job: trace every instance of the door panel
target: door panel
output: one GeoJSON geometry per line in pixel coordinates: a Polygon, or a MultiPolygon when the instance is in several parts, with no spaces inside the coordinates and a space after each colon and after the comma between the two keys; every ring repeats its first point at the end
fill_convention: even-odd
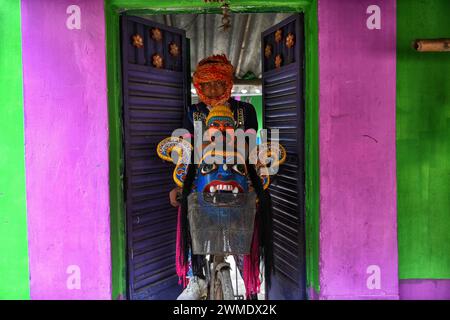
{"type": "Polygon", "coordinates": [[[188,103],[189,83],[186,76],[189,58],[185,31],[135,17],[121,16],[122,49],[123,117],[125,160],[125,188],[126,196],[128,296],[129,299],[175,299],[182,289],[178,284],[175,266],[175,247],[177,210],[169,205],[168,192],[174,187],[171,175],[171,167],[157,157],[156,146],[164,138],[170,136],[173,130],[182,126],[184,107],[188,103]],[[133,45],[132,37],[137,34],[141,35],[143,47],[139,48],[133,45]],[[162,68],[157,68],[153,63],[153,54],[159,54],[162,59],[162,68]],[[179,48],[170,50],[170,46],[179,48]]]}
{"type": "Polygon", "coordinates": [[[274,243],[274,252],[275,264],[271,290],[266,291],[268,299],[306,299],[305,239],[304,136],[304,113],[303,84],[304,74],[303,65],[304,53],[303,14],[296,14],[286,19],[262,33],[262,65],[263,125],[264,129],[279,129],[279,141],[287,150],[287,160],[281,167],[270,187],[273,209],[274,243]],[[286,39],[291,33],[293,41],[293,45],[286,39]],[[281,57],[281,63],[277,66],[276,56],[281,57]]]}

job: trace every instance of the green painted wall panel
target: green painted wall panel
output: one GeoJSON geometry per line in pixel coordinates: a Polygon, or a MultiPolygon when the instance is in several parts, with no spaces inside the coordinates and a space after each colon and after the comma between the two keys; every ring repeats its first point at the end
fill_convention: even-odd
{"type": "Polygon", "coordinates": [[[0,140],[0,299],[30,299],[27,233],[26,208],[25,166],[24,149],[24,124],[22,78],[21,27],[20,0],[0,0],[0,108],[1,112],[0,123],[2,130],[2,136],[0,140]]]}
{"type": "MultiPolygon", "coordinates": [[[[239,100],[251,103],[255,108],[256,113],[257,115],[258,127],[258,131],[262,129],[262,97],[261,95],[255,96],[257,95],[252,96],[248,96],[242,95],[239,100]]],[[[259,136],[259,131],[258,133],[258,138],[259,136]]]]}
{"type": "MultiPolygon", "coordinates": [[[[145,0],[105,0],[105,3],[112,8],[116,10],[144,10],[145,13],[154,12],[169,13],[198,13],[198,11],[202,11],[204,13],[216,13],[222,11],[218,8],[223,4],[221,3],[209,2],[207,3],[202,0],[181,0],[177,1],[167,0],[154,0],[150,2],[145,0]]],[[[308,7],[314,0],[272,0],[268,1],[254,0],[234,0],[229,2],[231,10],[237,12],[280,12],[299,11],[308,7]]]]}
{"type": "MultiPolygon", "coordinates": [[[[121,89],[119,31],[119,13],[126,10],[130,14],[143,14],[156,13],[160,14],[193,13],[220,13],[221,3],[206,3],[200,0],[181,0],[176,2],[168,0],[156,0],[151,2],[144,0],[105,0],[107,43],[108,101],[110,121],[110,177],[111,219],[112,265],[113,293],[113,300],[125,295],[126,289],[125,213],[123,200],[122,179],[121,173],[123,164],[122,153],[121,126],[121,89]]],[[[306,133],[305,137],[306,159],[306,166],[305,170],[307,187],[306,194],[307,215],[306,219],[307,255],[307,286],[319,291],[319,174],[318,141],[318,93],[319,89],[318,74],[318,38],[317,15],[317,0],[274,0],[262,2],[258,0],[236,0],[231,2],[231,12],[292,12],[301,11],[305,12],[306,35],[306,63],[308,70],[306,74],[306,90],[305,105],[306,133]]]]}
{"type": "Polygon", "coordinates": [[[398,25],[397,46],[397,163],[399,274],[399,279],[437,279],[450,278],[450,111],[450,53],[417,53],[411,47],[411,42],[416,39],[450,37],[450,0],[397,0],[398,25]]]}
{"type": "Polygon", "coordinates": [[[121,90],[120,47],[119,14],[108,5],[109,1],[105,1],[106,38],[107,42],[106,53],[107,51],[107,73],[108,103],[110,151],[109,155],[110,175],[111,245],[112,271],[112,299],[124,299],[126,296],[126,234],[124,194],[123,185],[123,169],[124,164],[123,160],[122,129],[121,90]]]}
{"type": "Polygon", "coordinates": [[[318,21],[318,0],[313,0],[310,5],[305,9],[305,76],[306,80],[305,87],[305,178],[306,186],[305,190],[306,222],[306,238],[307,278],[307,286],[314,289],[318,293],[320,292],[319,277],[319,220],[320,212],[319,208],[320,200],[319,137],[319,55],[318,42],[319,38],[318,21]]]}

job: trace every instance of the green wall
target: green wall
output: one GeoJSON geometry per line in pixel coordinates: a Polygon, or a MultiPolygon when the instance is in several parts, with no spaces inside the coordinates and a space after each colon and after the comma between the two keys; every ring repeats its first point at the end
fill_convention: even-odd
{"type": "Polygon", "coordinates": [[[0,0],[0,108],[1,112],[0,123],[2,134],[0,141],[0,299],[30,299],[29,284],[28,251],[27,238],[26,201],[24,142],[24,125],[22,79],[21,27],[20,0],[0,0]]]}
{"type": "Polygon", "coordinates": [[[110,147],[109,157],[110,177],[110,199],[111,247],[112,269],[112,299],[122,299],[126,297],[126,234],[124,194],[123,185],[123,175],[124,169],[122,141],[122,124],[121,119],[122,115],[121,104],[121,68],[119,34],[119,16],[117,10],[111,5],[111,1],[105,0],[105,5],[107,65],[108,110],[109,119],[110,147]]]}
{"type": "MultiPolygon", "coordinates": [[[[262,115],[262,96],[260,95],[249,96],[241,95],[240,97],[241,101],[245,101],[251,103],[255,108],[256,113],[257,115],[258,127],[258,131],[262,129],[262,122],[263,124],[262,115]]],[[[259,131],[258,133],[258,138],[259,136],[259,131]]]]}
{"type": "Polygon", "coordinates": [[[319,276],[319,218],[320,214],[319,207],[320,196],[319,144],[319,80],[318,33],[318,0],[313,0],[309,6],[305,8],[305,71],[306,85],[304,98],[305,100],[305,182],[306,230],[307,286],[314,289],[318,295],[320,291],[319,276]]]}
{"type": "Polygon", "coordinates": [[[450,0],[397,0],[398,35],[397,40],[397,163],[399,274],[399,279],[427,279],[450,278],[450,111],[450,53],[419,53],[410,48],[413,39],[450,37],[450,0]]]}
{"type": "MultiPolygon", "coordinates": [[[[105,0],[105,9],[107,42],[108,104],[110,120],[110,170],[111,224],[112,262],[113,299],[124,296],[126,291],[126,263],[125,250],[126,246],[125,231],[125,213],[123,200],[122,179],[121,175],[123,163],[122,155],[121,124],[121,90],[119,28],[119,13],[127,9],[129,14],[196,13],[220,13],[221,3],[208,3],[198,0],[181,0],[176,2],[172,1],[156,0],[150,2],[146,0],[105,0]]],[[[307,286],[319,291],[319,184],[318,131],[318,40],[317,17],[317,0],[273,0],[269,1],[251,0],[233,0],[230,7],[232,12],[296,12],[303,11],[305,15],[306,35],[306,53],[305,57],[307,69],[306,78],[305,116],[306,122],[305,146],[306,166],[305,170],[306,178],[306,216],[307,286]]]]}

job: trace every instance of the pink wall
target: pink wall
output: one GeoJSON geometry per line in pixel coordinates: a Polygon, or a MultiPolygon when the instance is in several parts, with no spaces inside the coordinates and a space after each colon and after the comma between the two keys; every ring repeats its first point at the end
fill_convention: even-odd
{"type": "Polygon", "coordinates": [[[26,161],[27,199],[31,288],[31,299],[109,299],[111,295],[111,278],[108,169],[108,121],[107,114],[104,17],[103,0],[38,1],[32,0],[22,0],[22,9],[26,161]],[[81,10],[81,29],[69,29],[65,24],[70,15],[66,12],[68,5],[78,5],[81,10]]]}
{"type": "MultiPolygon", "coordinates": [[[[31,298],[36,299],[109,299],[111,295],[111,275],[108,171],[108,125],[106,93],[105,40],[103,0],[52,1],[22,0],[22,9],[27,198],[31,287],[31,298]],[[69,5],[78,5],[81,10],[81,29],[67,29],[66,22],[70,15],[66,11],[69,5]]],[[[319,0],[320,128],[320,298],[398,298],[396,219],[395,144],[395,29],[396,23],[395,0],[319,0]],[[376,4],[381,8],[381,30],[369,30],[366,25],[368,6],[376,4]],[[377,281],[366,283],[371,275],[370,266],[378,266],[380,271],[380,288],[375,288],[377,281]]]]}
{"type": "Polygon", "coordinates": [[[335,299],[398,298],[396,199],[395,137],[396,43],[396,0],[319,0],[319,55],[320,77],[320,239],[320,299],[335,299]],[[381,10],[381,29],[369,30],[365,22],[370,15],[365,12],[370,5],[378,5],[381,10]],[[377,266],[380,272],[377,278],[377,266]]]}
{"type": "Polygon", "coordinates": [[[407,279],[399,281],[399,289],[400,299],[405,300],[450,300],[450,279],[407,279]]]}

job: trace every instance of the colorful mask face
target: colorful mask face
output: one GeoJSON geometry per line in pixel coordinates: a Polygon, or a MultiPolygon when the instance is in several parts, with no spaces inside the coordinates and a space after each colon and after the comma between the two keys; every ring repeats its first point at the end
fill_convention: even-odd
{"type": "MultiPolygon", "coordinates": [[[[225,191],[232,187],[231,192],[237,187],[239,193],[248,191],[247,170],[243,160],[237,164],[227,164],[226,158],[239,156],[243,159],[241,155],[235,152],[226,155],[222,154],[223,159],[219,162],[217,156],[215,161],[207,161],[208,157],[212,157],[210,150],[203,158],[201,162],[197,167],[196,178],[194,182],[194,190],[201,192],[209,192],[213,186],[216,190],[225,191]],[[230,183],[234,181],[237,183],[230,183]]],[[[273,170],[279,167],[286,160],[286,152],[283,146],[279,144],[276,149],[269,143],[259,145],[257,149],[250,152],[249,156],[251,163],[256,163],[256,170],[261,179],[264,189],[268,188],[270,181],[270,175],[273,174],[273,170]],[[257,159],[264,159],[267,158],[272,159],[272,164],[270,168],[264,164],[257,159]]],[[[160,158],[167,161],[172,161],[171,155],[173,151],[178,153],[178,161],[173,173],[173,178],[175,182],[179,187],[183,186],[184,179],[187,173],[187,162],[193,149],[191,144],[185,140],[177,137],[170,137],[165,139],[158,144],[157,151],[160,158]]],[[[233,163],[238,163],[234,160],[233,163]]]]}
{"type": "MultiPolygon", "coordinates": [[[[226,152],[214,150],[206,152],[197,168],[196,177],[193,183],[193,190],[198,192],[213,193],[245,193],[249,190],[247,175],[247,170],[243,156],[236,152],[226,152]]],[[[178,162],[174,171],[173,177],[178,186],[182,187],[187,171],[187,163],[193,150],[192,145],[185,140],[175,137],[171,137],[165,139],[158,144],[157,151],[160,158],[168,161],[172,160],[171,155],[173,150],[178,153],[178,162]]],[[[249,154],[249,158],[251,162],[256,164],[256,168],[264,188],[265,189],[269,186],[271,170],[264,164],[258,160],[269,158],[272,160],[272,169],[283,163],[286,157],[286,152],[280,144],[278,148],[273,148],[269,142],[261,145],[249,154]]],[[[217,105],[210,111],[208,116],[205,120],[207,128],[212,129],[211,136],[215,130],[221,134],[213,136],[222,139],[225,133],[227,134],[227,142],[234,143],[234,135],[235,123],[232,111],[226,105],[217,105]]],[[[214,140],[213,147],[218,140],[214,140]]]]}
{"type": "Polygon", "coordinates": [[[234,130],[234,124],[227,118],[223,118],[217,117],[212,119],[210,125],[209,124],[209,129],[214,129],[224,132],[227,130],[234,130]]]}
{"type": "Polygon", "coordinates": [[[227,106],[223,105],[218,105],[211,110],[206,120],[206,126],[209,134],[208,139],[216,142],[224,139],[225,135],[227,137],[226,140],[229,144],[234,142],[234,135],[235,123],[233,114],[231,110],[227,106]]]}
{"type": "Polygon", "coordinates": [[[222,154],[222,161],[217,161],[218,157],[212,158],[212,154],[208,153],[202,160],[202,161],[197,168],[197,175],[195,180],[196,190],[198,192],[215,193],[241,193],[248,192],[247,169],[245,164],[228,164],[225,162],[236,163],[235,159],[236,153],[226,155],[222,154]]]}

